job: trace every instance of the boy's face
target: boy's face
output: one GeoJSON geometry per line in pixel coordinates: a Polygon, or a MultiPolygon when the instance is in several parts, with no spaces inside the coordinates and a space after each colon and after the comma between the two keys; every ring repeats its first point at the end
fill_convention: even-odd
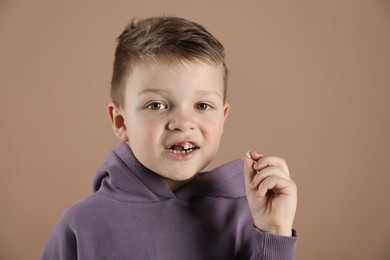
{"type": "Polygon", "coordinates": [[[217,153],[229,107],[223,102],[224,85],[221,67],[201,63],[183,62],[183,64],[173,65],[143,64],[135,67],[128,79],[125,94],[125,103],[123,108],[115,108],[120,117],[123,117],[123,132],[118,137],[128,143],[138,160],[144,165],[161,176],[163,181],[170,187],[174,189],[193,179],[198,172],[208,165],[217,153]]]}

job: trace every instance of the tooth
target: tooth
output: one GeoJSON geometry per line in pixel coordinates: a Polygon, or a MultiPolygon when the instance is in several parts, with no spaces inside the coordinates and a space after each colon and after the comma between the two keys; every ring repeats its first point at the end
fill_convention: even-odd
{"type": "Polygon", "coordinates": [[[175,154],[186,154],[191,152],[195,150],[196,149],[196,145],[195,147],[194,145],[190,143],[187,143],[183,145],[181,150],[177,150],[172,148],[172,147],[167,148],[167,150],[175,154]]]}

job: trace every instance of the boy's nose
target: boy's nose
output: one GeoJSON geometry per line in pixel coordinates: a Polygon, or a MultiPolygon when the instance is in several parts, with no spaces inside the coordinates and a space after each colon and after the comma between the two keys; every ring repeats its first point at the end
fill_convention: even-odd
{"type": "Polygon", "coordinates": [[[195,124],[190,112],[180,111],[176,111],[176,113],[174,113],[169,121],[168,125],[168,129],[174,131],[172,130],[186,131],[192,129],[194,129],[195,124]]]}

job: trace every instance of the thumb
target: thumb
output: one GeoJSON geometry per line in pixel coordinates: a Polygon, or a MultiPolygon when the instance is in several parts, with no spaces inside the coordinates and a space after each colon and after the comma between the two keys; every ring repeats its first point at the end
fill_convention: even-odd
{"type": "Polygon", "coordinates": [[[250,184],[253,180],[254,177],[256,173],[253,168],[253,164],[254,162],[252,159],[245,156],[243,156],[242,159],[244,162],[244,172],[245,184],[247,193],[248,195],[251,188],[250,189],[250,184]]]}

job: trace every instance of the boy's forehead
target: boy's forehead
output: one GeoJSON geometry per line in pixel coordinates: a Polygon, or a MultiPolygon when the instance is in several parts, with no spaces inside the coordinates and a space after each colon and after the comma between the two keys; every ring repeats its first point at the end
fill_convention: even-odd
{"type": "Polygon", "coordinates": [[[133,71],[136,70],[159,71],[170,71],[175,72],[185,70],[194,66],[207,68],[209,70],[214,70],[215,68],[222,69],[222,65],[213,64],[205,61],[199,60],[192,60],[194,61],[179,59],[164,59],[160,58],[162,59],[148,60],[141,61],[133,65],[133,71]]]}
{"type": "Polygon", "coordinates": [[[218,86],[217,92],[223,91],[223,71],[221,66],[213,65],[203,62],[192,62],[188,61],[180,62],[171,62],[157,61],[153,62],[149,61],[147,62],[142,62],[133,66],[131,73],[129,73],[127,86],[129,87],[136,82],[145,84],[151,90],[157,90],[159,85],[163,85],[165,83],[172,84],[176,81],[188,81],[186,83],[198,88],[197,92],[203,92],[212,91],[216,92],[215,86],[218,86]]]}
{"type": "MultiPolygon", "coordinates": [[[[149,87],[147,87],[143,89],[138,93],[138,96],[157,93],[163,96],[167,96],[167,95],[175,93],[175,89],[155,88],[149,87]]],[[[213,90],[215,89],[209,88],[211,89],[195,89],[192,93],[193,95],[198,96],[208,96],[212,95],[217,96],[222,98],[222,96],[220,92],[213,90]]]]}
{"type": "Polygon", "coordinates": [[[173,93],[184,88],[188,90],[186,96],[193,95],[194,98],[199,97],[206,98],[205,95],[211,96],[211,95],[225,103],[226,94],[226,90],[223,65],[215,65],[204,62],[199,62],[183,61],[177,62],[147,61],[133,64],[125,83],[123,95],[123,106],[127,106],[126,104],[131,100],[135,101],[134,99],[140,98],[143,93],[156,93],[166,97],[173,95],[177,96],[177,94],[173,93]],[[198,72],[203,75],[196,76],[198,72]],[[171,93],[167,93],[168,89],[171,93]]]}

